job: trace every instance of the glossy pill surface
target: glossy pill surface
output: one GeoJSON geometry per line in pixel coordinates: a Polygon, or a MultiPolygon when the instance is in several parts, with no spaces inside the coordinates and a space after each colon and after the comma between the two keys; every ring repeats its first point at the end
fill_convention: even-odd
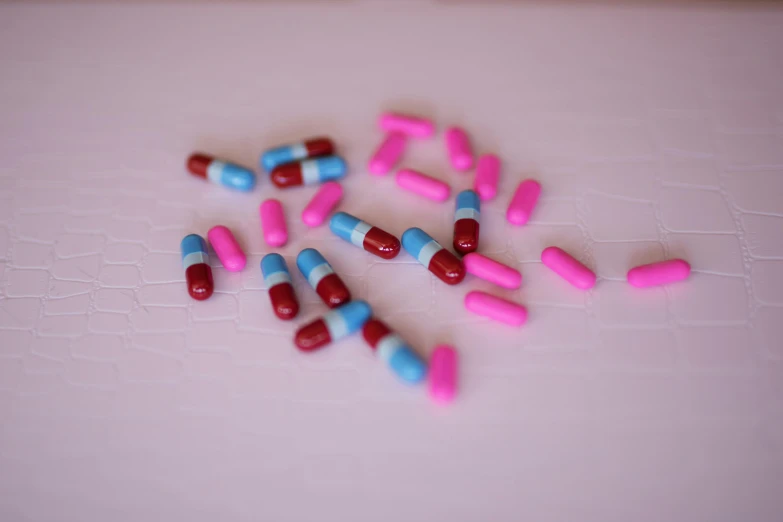
{"type": "Polygon", "coordinates": [[[492,154],[481,155],[478,161],[474,183],[474,189],[479,195],[482,200],[487,201],[496,198],[501,165],[499,158],[492,154]]]}
{"type": "Polygon", "coordinates": [[[246,265],[246,256],[230,229],[221,225],[209,229],[207,237],[215,252],[226,270],[233,272],[241,271],[246,265]]]}
{"type": "Polygon", "coordinates": [[[280,165],[273,169],[270,175],[271,180],[278,188],[287,188],[297,186],[314,184],[343,178],[348,170],[345,162],[340,156],[327,156],[280,165]]]}
{"type": "Polygon", "coordinates": [[[525,180],[520,183],[516,190],[507,210],[506,218],[509,223],[516,225],[524,225],[528,222],[538,200],[541,190],[540,184],[534,180],[525,180]]]}
{"type": "Polygon", "coordinates": [[[185,272],[188,291],[191,297],[197,300],[204,300],[208,298],[212,295],[214,288],[213,278],[208,256],[206,242],[200,235],[193,234],[184,237],[181,243],[181,252],[183,267],[185,272]]]}
{"type": "Polygon", "coordinates": [[[351,297],[348,289],[346,286],[323,256],[316,249],[308,248],[301,251],[298,255],[296,260],[297,266],[310,285],[316,292],[325,304],[331,308],[337,307],[349,301],[351,297]]]}
{"type": "Polygon", "coordinates": [[[309,158],[332,155],[335,149],[333,143],[329,138],[323,137],[319,137],[306,140],[304,142],[280,146],[266,150],[261,156],[260,162],[264,170],[270,172],[275,168],[280,165],[309,158]]]}
{"type": "Polygon", "coordinates": [[[368,166],[368,170],[375,175],[385,175],[396,165],[404,152],[406,144],[406,138],[404,134],[397,132],[391,132],[385,136],[383,140],[369,161],[368,166]]]}
{"type": "Polygon", "coordinates": [[[213,183],[244,192],[250,191],[255,187],[256,181],[255,173],[250,169],[203,154],[196,153],[190,156],[187,161],[187,169],[194,175],[208,180],[213,183]]]}
{"type": "Polygon", "coordinates": [[[330,228],[333,233],[342,239],[366,251],[384,259],[392,259],[398,255],[401,247],[400,241],[396,237],[381,229],[371,225],[345,212],[338,212],[330,219],[330,228]]]}
{"type": "Polygon", "coordinates": [[[596,282],[596,275],[589,269],[569,254],[558,247],[548,247],[542,252],[541,259],[543,264],[574,286],[581,289],[586,290],[592,288],[596,282]]]}
{"type": "Polygon", "coordinates": [[[365,340],[376,352],[379,358],[388,365],[397,376],[409,383],[417,383],[423,380],[426,374],[426,363],[400,336],[392,331],[385,323],[373,318],[366,322],[363,327],[362,333],[365,340]]]}
{"type": "Polygon", "coordinates": [[[454,220],[453,248],[459,253],[464,255],[473,252],[478,248],[479,242],[480,220],[480,201],[478,195],[472,190],[461,191],[457,196],[454,220]]]}
{"type": "Polygon", "coordinates": [[[474,252],[466,255],[462,260],[465,267],[466,272],[482,279],[488,281],[504,288],[512,289],[516,289],[521,286],[522,278],[521,273],[517,270],[480,254],[474,252]]]}
{"type": "Polygon", "coordinates": [[[417,171],[410,169],[402,169],[396,173],[396,184],[402,188],[437,202],[442,202],[447,200],[450,194],[450,188],[448,184],[417,171]]]}
{"type": "Polygon", "coordinates": [[[260,265],[265,284],[275,315],[282,320],[291,320],[298,314],[299,306],[288,267],[283,257],[276,253],[271,253],[262,258],[260,265]]]}
{"type": "Polygon", "coordinates": [[[387,132],[398,132],[411,137],[420,138],[429,138],[433,136],[435,132],[435,126],[431,120],[391,112],[387,112],[380,115],[378,122],[381,129],[387,132]]]}
{"type": "Polygon", "coordinates": [[[308,227],[316,227],[321,225],[341,200],[343,193],[342,186],[336,182],[331,181],[323,184],[302,212],[302,220],[308,227]]]}
{"type": "Polygon", "coordinates": [[[276,247],[284,246],[288,240],[288,234],[284,211],[281,202],[275,199],[266,199],[260,206],[259,210],[264,240],[269,246],[276,247]]]}
{"type": "Polygon", "coordinates": [[[627,275],[628,282],[634,287],[643,288],[667,284],[682,281],[689,277],[691,269],[690,265],[685,260],[679,259],[674,259],[665,261],[638,266],[630,270],[627,275]]]}
{"type": "Polygon", "coordinates": [[[462,128],[456,127],[451,127],[445,131],[445,141],[450,161],[454,169],[458,171],[466,171],[473,167],[473,154],[470,141],[468,135],[462,128]]]}
{"type": "Polygon", "coordinates": [[[425,232],[419,228],[411,228],[402,233],[402,244],[406,251],[415,258],[433,274],[447,284],[454,285],[462,281],[465,276],[464,266],[456,256],[444,248],[425,232]]]}
{"type": "Polygon", "coordinates": [[[458,378],[458,356],[456,350],[452,347],[448,345],[441,345],[436,347],[431,356],[429,374],[429,395],[434,402],[445,405],[453,401],[456,395],[458,378]]]}
{"type": "Polygon", "coordinates": [[[340,307],[330,311],[321,318],[301,327],[296,333],[294,339],[295,344],[300,350],[309,352],[341,339],[359,331],[373,313],[370,307],[365,301],[358,300],[347,303],[340,307]]]}
{"type": "Polygon", "coordinates": [[[466,309],[478,315],[486,317],[513,326],[521,326],[527,321],[527,311],[525,307],[516,303],[507,300],[481,291],[471,291],[465,296],[464,303],[466,309]]]}

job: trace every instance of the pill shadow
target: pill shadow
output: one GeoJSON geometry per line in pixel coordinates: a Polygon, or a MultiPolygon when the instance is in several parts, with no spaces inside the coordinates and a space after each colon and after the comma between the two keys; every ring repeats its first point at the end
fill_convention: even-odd
{"type": "MultiPolygon", "coordinates": [[[[629,257],[629,263],[627,267],[627,271],[637,266],[653,263],[665,260],[667,256],[663,256],[660,243],[649,243],[651,244],[634,251],[629,257]]],[[[687,250],[681,246],[673,247],[674,251],[670,252],[669,258],[683,257],[687,257],[687,250]]]]}

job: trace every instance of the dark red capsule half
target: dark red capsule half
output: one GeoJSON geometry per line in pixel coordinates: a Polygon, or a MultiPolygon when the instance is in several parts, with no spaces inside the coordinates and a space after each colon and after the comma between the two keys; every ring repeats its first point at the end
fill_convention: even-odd
{"type": "Polygon", "coordinates": [[[457,284],[463,280],[465,276],[465,272],[463,264],[454,254],[443,248],[433,256],[429,264],[428,269],[435,275],[444,282],[451,285],[457,284]]]}
{"type": "Polygon", "coordinates": [[[189,294],[196,300],[204,300],[208,298],[212,295],[214,289],[214,285],[211,267],[205,263],[200,263],[189,266],[186,270],[186,280],[189,294]]]}
{"type": "Polygon", "coordinates": [[[315,350],[330,343],[331,339],[327,326],[323,319],[320,318],[302,327],[295,334],[294,342],[298,349],[307,352],[315,350]]]}
{"type": "Polygon", "coordinates": [[[480,226],[479,222],[473,219],[459,219],[454,224],[454,231],[453,246],[456,251],[463,255],[476,251],[478,247],[479,239],[479,232],[480,226]]]}
{"type": "Polygon", "coordinates": [[[326,305],[333,309],[351,300],[350,292],[346,286],[337,274],[332,273],[322,278],[317,284],[316,291],[326,305]]]}
{"type": "Polygon", "coordinates": [[[269,295],[275,315],[282,320],[291,320],[298,314],[299,308],[299,304],[293,287],[290,283],[284,282],[276,285],[269,289],[269,295]]]}
{"type": "Polygon", "coordinates": [[[367,251],[376,255],[384,259],[391,259],[395,257],[399,254],[401,248],[401,244],[398,238],[377,227],[372,227],[366,234],[363,243],[363,248],[367,251]]]}

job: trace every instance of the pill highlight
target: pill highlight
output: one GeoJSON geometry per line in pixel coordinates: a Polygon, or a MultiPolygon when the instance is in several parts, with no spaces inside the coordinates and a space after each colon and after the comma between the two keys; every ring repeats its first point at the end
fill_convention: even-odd
{"type": "Polygon", "coordinates": [[[543,264],[574,286],[581,289],[586,290],[592,288],[596,282],[596,275],[589,269],[569,254],[558,247],[548,247],[541,253],[541,259],[543,264]]]}
{"type": "Polygon", "coordinates": [[[397,185],[404,189],[417,194],[434,201],[441,202],[446,201],[450,194],[450,188],[448,184],[417,171],[410,169],[403,169],[398,171],[395,178],[397,185]]]}
{"type": "Polygon", "coordinates": [[[296,258],[297,267],[325,304],[331,308],[337,307],[349,301],[351,297],[349,290],[320,252],[312,248],[308,248],[301,251],[296,258]]]}
{"type": "Polygon", "coordinates": [[[473,154],[470,141],[468,135],[462,128],[456,127],[451,127],[445,131],[445,138],[446,146],[450,161],[454,169],[458,171],[466,171],[473,167],[473,154]]]}
{"type": "Polygon", "coordinates": [[[465,270],[460,260],[453,254],[444,248],[425,232],[419,228],[414,227],[405,231],[402,236],[402,244],[406,251],[415,258],[432,273],[441,280],[450,285],[456,285],[465,278],[465,270]]]}
{"type": "Polygon", "coordinates": [[[375,175],[385,175],[396,165],[404,152],[406,144],[406,138],[404,134],[397,132],[391,132],[385,136],[383,140],[370,159],[368,165],[368,170],[375,175]]]}
{"type": "Polygon", "coordinates": [[[236,164],[216,159],[214,157],[199,153],[195,153],[188,158],[187,163],[187,168],[191,174],[217,184],[233,189],[245,192],[251,191],[255,187],[256,181],[255,173],[251,170],[236,164]]]}
{"type": "Polygon", "coordinates": [[[627,275],[628,282],[634,287],[643,288],[667,284],[682,281],[689,277],[691,269],[689,263],[681,259],[673,259],[669,260],[638,266],[630,270],[627,275]]]}
{"type": "Polygon", "coordinates": [[[527,321],[527,311],[525,307],[511,301],[480,291],[471,291],[465,296],[464,303],[466,309],[478,315],[485,317],[513,326],[521,326],[527,321]]]}
{"type": "Polygon", "coordinates": [[[339,340],[359,331],[373,313],[369,305],[364,301],[359,300],[347,303],[340,307],[330,311],[321,318],[301,327],[296,333],[294,339],[295,344],[299,350],[307,352],[313,351],[326,345],[339,340]]]}
{"type": "Polygon", "coordinates": [[[414,384],[423,380],[426,374],[426,364],[420,356],[397,334],[392,331],[386,324],[377,319],[372,318],[363,325],[362,333],[365,340],[373,349],[381,360],[387,364],[398,377],[407,382],[414,384]]]}
{"type": "Polygon", "coordinates": [[[528,222],[538,200],[541,190],[540,184],[534,180],[525,180],[520,183],[516,190],[508,207],[506,217],[508,222],[515,225],[524,225],[528,222]]]}
{"type": "Polygon", "coordinates": [[[456,395],[458,376],[458,356],[456,350],[452,347],[448,345],[438,345],[431,355],[429,373],[429,395],[434,402],[444,405],[453,401],[456,395]]]}
{"type": "Polygon", "coordinates": [[[271,253],[263,257],[261,261],[260,266],[264,280],[272,306],[273,311],[277,317],[283,320],[291,320],[298,314],[299,306],[288,267],[283,257],[276,253],[271,253]]]}
{"type": "Polygon", "coordinates": [[[330,219],[330,228],[333,233],[342,239],[366,251],[384,259],[391,259],[397,256],[401,247],[400,241],[394,236],[383,230],[344,212],[338,212],[330,219]]]}
{"type": "Polygon", "coordinates": [[[218,225],[209,229],[207,237],[217,256],[226,270],[233,272],[241,271],[246,265],[246,256],[230,229],[222,225],[218,225]]]}
{"type": "Polygon", "coordinates": [[[280,165],[309,158],[332,155],[335,149],[333,142],[329,138],[323,137],[318,137],[305,140],[300,143],[285,145],[271,148],[262,153],[260,160],[260,164],[265,171],[270,172],[275,168],[280,165]]]}
{"type": "Polygon", "coordinates": [[[516,289],[521,286],[522,278],[521,273],[517,270],[513,268],[474,252],[467,255],[462,259],[466,272],[475,276],[504,288],[512,289],[516,289]]]}
{"type": "Polygon", "coordinates": [[[271,172],[270,179],[278,188],[287,188],[304,185],[309,185],[343,178],[346,174],[347,168],[345,161],[340,156],[326,156],[277,166],[271,172]]]}
{"type": "Polygon", "coordinates": [[[187,288],[191,297],[197,300],[204,300],[208,298],[212,295],[214,288],[213,276],[208,257],[206,241],[200,236],[196,234],[191,234],[184,237],[181,243],[181,250],[182,262],[185,272],[187,288]]]}
{"type": "Polygon", "coordinates": [[[286,225],[284,212],[281,202],[275,199],[266,199],[260,206],[259,210],[264,239],[267,244],[273,247],[279,247],[283,246],[287,243],[288,237],[287,225],[286,225]]]}
{"type": "Polygon", "coordinates": [[[477,194],[472,190],[461,191],[457,196],[454,220],[453,248],[459,253],[464,255],[474,251],[478,248],[479,242],[480,218],[480,201],[477,194]]]}
{"type": "Polygon", "coordinates": [[[330,181],[323,184],[302,212],[302,220],[308,227],[316,227],[321,225],[336,206],[342,198],[343,192],[342,186],[339,183],[330,181]]]}
{"type": "Polygon", "coordinates": [[[431,120],[390,112],[385,112],[379,118],[378,123],[380,128],[387,132],[398,132],[411,137],[420,138],[429,138],[433,136],[435,132],[435,127],[431,120]]]}
{"type": "Polygon", "coordinates": [[[501,164],[499,158],[492,154],[486,154],[479,157],[474,184],[474,189],[479,195],[482,200],[487,201],[496,198],[501,164]]]}

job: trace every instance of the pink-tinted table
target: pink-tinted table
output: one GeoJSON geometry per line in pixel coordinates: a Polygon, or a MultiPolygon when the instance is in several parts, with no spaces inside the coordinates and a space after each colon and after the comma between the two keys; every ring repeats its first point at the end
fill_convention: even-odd
{"type": "MultiPolygon", "coordinates": [[[[781,521],[783,513],[783,14],[775,5],[718,7],[700,3],[679,7],[375,2],[218,5],[0,6],[0,510],[1,521],[498,521],[781,521]],[[396,233],[421,224],[444,243],[449,241],[453,201],[441,206],[397,190],[392,179],[368,176],[365,162],[381,138],[373,119],[383,109],[407,110],[470,129],[477,151],[498,153],[504,162],[501,196],[482,213],[482,251],[521,269],[523,288],[499,293],[529,306],[529,324],[516,330],[467,315],[460,302],[467,290],[492,288],[475,280],[447,288],[406,255],[385,263],[334,238],[325,227],[308,231],[297,217],[315,188],[278,192],[265,180],[247,196],[200,182],[184,173],[184,158],[199,149],[254,166],[262,148],[312,135],[331,134],[351,166],[343,208],[396,233]],[[461,396],[450,408],[437,408],[419,388],[401,386],[358,337],[307,357],[292,348],[295,327],[325,310],[297,273],[294,279],[305,306],[296,325],[274,319],[257,263],[266,252],[257,221],[258,203],[279,194],[288,212],[292,242],[281,251],[290,261],[303,246],[321,248],[353,290],[426,355],[438,343],[454,343],[463,360],[461,396]],[[194,303],[185,292],[178,250],[180,238],[219,223],[232,227],[250,255],[247,270],[233,275],[214,263],[217,292],[208,302],[194,303]],[[626,285],[623,274],[636,263],[682,256],[693,263],[693,277],[684,284],[640,291],[626,285]],[[586,294],[572,288],[541,265],[540,251],[549,244],[568,249],[599,274],[598,285],[586,294]],[[511,190],[522,177],[536,177],[545,189],[531,225],[514,229],[502,219],[511,190]]],[[[412,146],[404,162],[465,189],[473,178],[448,168],[441,137],[412,146]]]]}

